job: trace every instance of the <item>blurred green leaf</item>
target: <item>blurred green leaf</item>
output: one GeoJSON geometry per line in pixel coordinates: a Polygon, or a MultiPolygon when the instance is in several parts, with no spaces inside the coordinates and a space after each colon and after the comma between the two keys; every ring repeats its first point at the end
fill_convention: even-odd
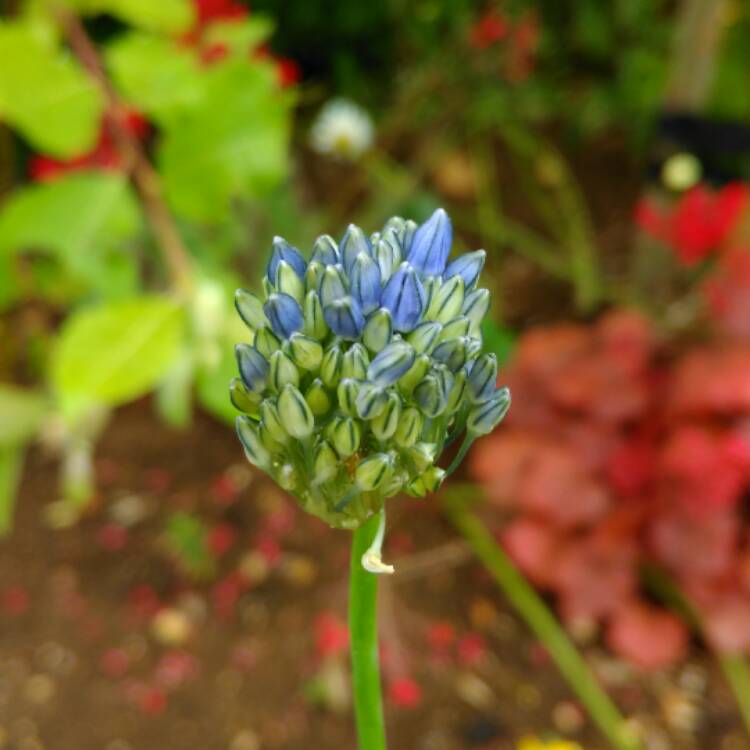
{"type": "Polygon", "coordinates": [[[33,437],[37,431],[49,408],[48,400],[39,393],[0,382],[0,449],[21,445],[25,443],[33,437]]]}
{"type": "Polygon", "coordinates": [[[91,78],[72,56],[61,49],[50,36],[39,32],[36,26],[19,22],[0,22],[0,118],[18,130],[36,148],[59,157],[73,156],[92,148],[97,137],[103,108],[102,96],[91,78]]]}
{"type": "Polygon", "coordinates": [[[175,512],[168,518],[165,531],[165,542],[170,552],[190,576],[197,578],[203,578],[211,575],[214,568],[214,563],[208,548],[206,528],[199,518],[184,512],[175,512]]]}
{"type": "Polygon", "coordinates": [[[510,358],[515,347],[516,339],[515,333],[506,327],[500,326],[488,317],[482,324],[482,336],[486,350],[495,354],[500,365],[506,364],[510,358]]]}
{"type": "Polygon", "coordinates": [[[164,123],[185,108],[199,103],[203,93],[203,87],[197,60],[191,51],[174,40],[141,32],[132,32],[123,35],[107,48],[105,53],[107,64],[115,84],[127,100],[159,123],[164,123]]]}
{"type": "Polygon", "coordinates": [[[66,0],[67,4],[80,13],[88,15],[107,14],[114,16],[125,22],[144,29],[172,33],[177,33],[187,30],[194,21],[194,15],[193,4],[188,0],[66,0]]]}
{"type": "Polygon", "coordinates": [[[17,190],[0,209],[0,258],[13,252],[28,249],[53,251],[74,275],[88,281],[92,287],[108,295],[133,291],[136,276],[135,259],[121,247],[123,242],[137,233],[141,225],[138,205],[124,176],[115,174],[93,173],[69,174],[51,183],[26,187],[17,190]]]}
{"type": "Polygon", "coordinates": [[[165,376],[180,350],[184,335],[184,316],[182,307],[172,299],[155,296],[144,296],[128,300],[84,309],[71,315],[64,324],[51,361],[52,384],[60,399],[63,412],[71,416],[92,400],[115,406],[147,393],[165,376]]]}
{"type": "Polygon", "coordinates": [[[205,95],[200,106],[186,113],[171,125],[164,135],[158,157],[169,202],[177,213],[198,221],[218,221],[227,219],[231,198],[254,197],[271,189],[285,176],[288,166],[289,115],[291,98],[278,90],[275,69],[270,65],[260,62],[233,60],[211,67],[207,72],[205,95]]]}
{"type": "Polygon", "coordinates": [[[169,426],[180,429],[186,427],[191,423],[193,397],[192,388],[194,375],[193,358],[190,351],[186,348],[176,359],[165,375],[156,392],[156,408],[159,415],[169,426]]]}
{"type": "Polygon", "coordinates": [[[226,21],[218,21],[211,24],[206,30],[204,37],[204,41],[209,47],[213,45],[220,45],[232,53],[246,56],[249,51],[268,39],[275,28],[271,19],[261,16],[253,16],[241,20],[237,19],[226,21]]]}
{"type": "Polygon", "coordinates": [[[6,446],[0,448],[0,537],[5,536],[11,530],[12,526],[17,490],[22,468],[24,453],[24,446],[6,446]]]}
{"type": "Polygon", "coordinates": [[[221,361],[213,368],[202,368],[199,372],[196,380],[197,396],[202,406],[211,414],[229,425],[233,425],[238,413],[229,398],[229,385],[233,377],[237,375],[237,366],[232,347],[228,345],[222,353],[221,361]]]}

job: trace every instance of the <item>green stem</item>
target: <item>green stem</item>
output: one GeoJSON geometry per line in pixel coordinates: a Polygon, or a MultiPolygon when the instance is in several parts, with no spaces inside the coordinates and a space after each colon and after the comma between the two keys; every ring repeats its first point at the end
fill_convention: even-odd
{"type": "Polygon", "coordinates": [[[476,516],[465,508],[465,503],[454,492],[452,497],[446,493],[444,506],[449,518],[466,539],[477,556],[490,572],[512,604],[541,641],[576,694],[588,711],[591,717],[616,750],[637,750],[640,746],[636,740],[628,735],[624,720],[616,707],[598,683],[584,660],[541,598],[521,574],[476,516]]]}
{"type": "Polygon", "coordinates": [[[750,667],[746,659],[737,654],[719,654],[718,659],[724,675],[732,690],[746,728],[750,733],[750,667]]]}
{"type": "Polygon", "coordinates": [[[474,441],[476,437],[474,434],[467,432],[461,445],[456,455],[447,470],[445,477],[446,479],[456,470],[463,460],[474,441]]]}
{"type": "Polygon", "coordinates": [[[378,577],[362,568],[362,557],[369,549],[378,532],[381,514],[376,514],[354,532],[351,557],[350,578],[349,621],[356,724],[359,750],[385,750],[386,744],[379,669],[377,627],[377,593],[378,577]]]}

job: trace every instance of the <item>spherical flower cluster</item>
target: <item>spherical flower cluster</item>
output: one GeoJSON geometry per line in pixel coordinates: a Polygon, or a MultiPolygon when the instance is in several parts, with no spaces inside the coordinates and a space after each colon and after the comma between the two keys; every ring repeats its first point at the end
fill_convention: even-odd
{"type": "Polygon", "coordinates": [[[496,427],[511,403],[508,390],[496,388],[497,364],[494,354],[482,354],[480,324],[489,307],[489,291],[476,286],[486,256],[482,250],[466,254],[448,263],[453,231],[447,214],[440,208],[421,226],[396,216],[388,221],[382,231],[369,237],[357,226],[350,225],[339,245],[327,234],[316,239],[309,262],[285,240],[277,237],[263,284],[265,300],[241,288],[236,295],[236,309],[253,333],[253,342],[235,346],[240,375],[231,384],[232,403],[245,414],[237,418],[237,429],[248,459],[296,496],[304,508],[335,527],[355,528],[382,508],[384,499],[402,491],[418,497],[438,488],[446,473],[435,464],[447,441],[466,430],[465,444],[496,427]]]}
{"type": "Polygon", "coordinates": [[[354,160],[367,151],[372,145],[374,134],[373,122],[367,111],[347,99],[337,98],[326,103],[318,114],[310,131],[310,144],[319,153],[336,157],[343,160],[354,160]]]}

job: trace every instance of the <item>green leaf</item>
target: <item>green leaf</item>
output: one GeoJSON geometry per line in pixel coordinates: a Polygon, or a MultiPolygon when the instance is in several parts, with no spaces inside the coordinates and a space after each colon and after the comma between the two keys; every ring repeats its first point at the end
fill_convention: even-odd
{"type": "Polygon", "coordinates": [[[24,458],[24,450],[22,446],[6,446],[0,448],[0,537],[5,536],[11,530],[12,526],[17,490],[24,458]]]}
{"type": "Polygon", "coordinates": [[[8,384],[0,383],[0,449],[21,445],[25,443],[35,435],[49,408],[48,400],[39,393],[8,384]]]}
{"type": "Polygon", "coordinates": [[[160,296],[144,296],[128,300],[84,309],[70,316],[64,324],[51,361],[52,384],[61,401],[63,413],[73,415],[86,404],[95,400],[114,407],[147,393],[163,378],[173,364],[183,342],[184,330],[184,312],[177,302],[160,296]]]}
{"type": "Polygon", "coordinates": [[[500,326],[490,319],[486,318],[481,327],[485,349],[495,354],[500,365],[506,364],[509,360],[512,354],[516,344],[516,336],[514,332],[506,327],[500,326]]]}
{"type": "Polygon", "coordinates": [[[61,157],[69,157],[84,152],[93,146],[99,131],[99,125],[103,110],[103,98],[95,83],[75,59],[58,47],[53,39],[37,30],[35,26],[14,22],[0,22],[0,118],[15,128],[39,150],[61,157]]]}
{"type": "Polygon", "coordinates": [[[214,563],[208,548],[206,527],[200,519],[186,512],[175,512],[168,518],[165,530],[165,541],[168,548],[188,575],[198,579],[210,576],[214,569],[214,563]]]}
{"type": "Polygon", "coordinates": [[[200,106],[186,113],[165,133],[158,157],[169,202],[177,213],[196,221],[219,221],[226,219],[231,199],[241,197],[250,198],[270,191],[285,175],[288,167],[289,113],[292,98],[278,90],[274,69],[269,65],[261,62],[234,60],[208,68],[205,94],[200,106]]]}
{"type": "Polygon", "coordinates": [[[271,20],[262,16],[255,16],[240,20],[234,19],[227,21],[216,21],[210,24],[204,33],[204,43],[208,46],[221,45],[229,50],[233,54],[247,56],[248,52],[267,40],[274,30],[274,25],[271,20]]]}
{"type": "Polygon", "coordinates": [[[93,173],[75,173],[48,184],[30,186],[17,190],[0,209],[0,259],[12,252],[27,249],[39,249],[53,252],[74,276],[85,280],[96,289],[110,294],[119,290],[132,291],[136,278],[135,258],[121,247],[123,242],[137,233],[141,225],[139,210],[136,200],[124,176],[115,174],[93,173]]]}
{"type": "Polygon", "coordinates": [[[172,34],[183,32],[191,26],[194,20],[194,12],[192,3],[188,0],[67,0],[68,4],[81,13],[89,15],[102,14],[108,14],[116,17],[129,24],[148,30],[165,32],[172,34]]]}
{"type": "Polygon", "coordinates": [[[186,108],[199,104],[203,94],[203,84],[197,60],[192,52],[174,40],[138,32],[133,32],[123,35],[106,50],[106,61],[114,82],[126,99],[159,123],[164,123],[186,108]]]}

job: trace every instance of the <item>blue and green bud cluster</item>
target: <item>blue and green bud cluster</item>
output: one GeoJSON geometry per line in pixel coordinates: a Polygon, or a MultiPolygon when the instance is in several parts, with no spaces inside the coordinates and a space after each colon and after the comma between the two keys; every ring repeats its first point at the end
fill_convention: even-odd
{"type": "Polygon", "coordinates": [[[468,253],[448,263],[453,230],[448,215],[440,208],[422,226],[395,216],[380,231],[368,237],[358,226],[350,225],[339,244],[326,234],[315,241],[309,261],[281,237],[275,239],[263,286],[263,298],[241,288],[236,294],[236,309],[253,334],[252,342],[235,346],[240,376],[231,382],[231,401],[240,412],[236,427],[248,459],[298,498],[304,508],[336,527],[355,528],[382,507],[384,499],[401,492],[420,497],[439,488],[446,472],[435,464],[447,442],[465,430],[468,439],[491,432],[511,405],[507,388],[497,389],[497,361],[493,354],[482,353],[481,323],[490,305],[490,292],[477,286],[485,258],[484,250],[468,253]]]}

